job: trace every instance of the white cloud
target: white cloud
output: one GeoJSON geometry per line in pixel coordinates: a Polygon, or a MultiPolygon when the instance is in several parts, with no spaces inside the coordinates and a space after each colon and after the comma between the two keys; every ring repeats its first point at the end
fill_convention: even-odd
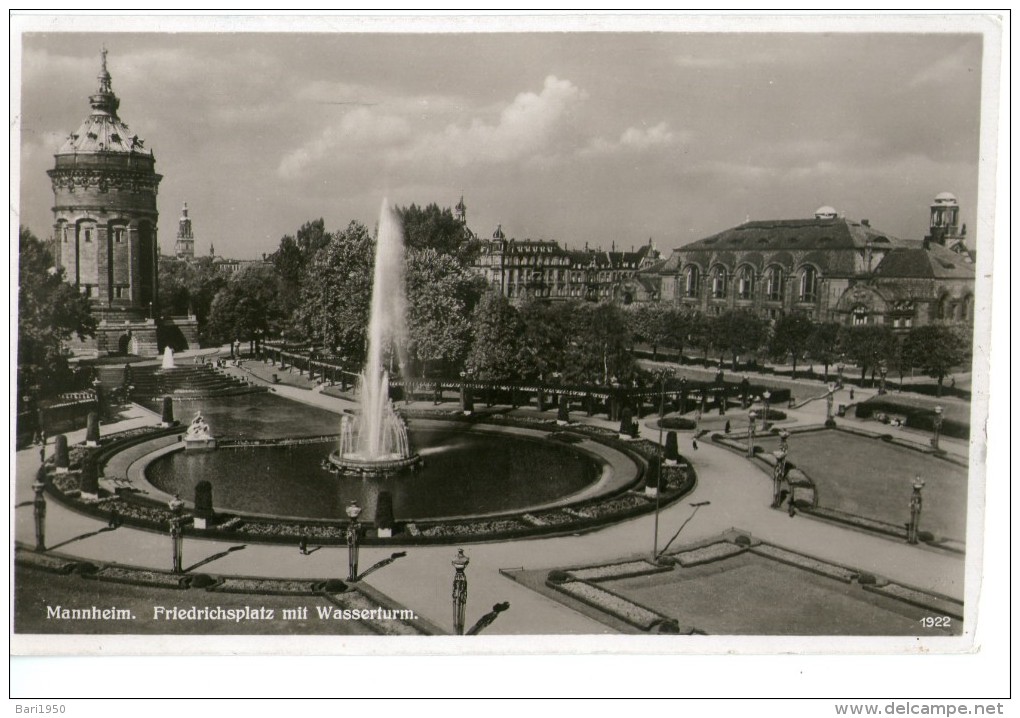
{"type": "MultiPolygon", "coordinates": [[[[445,164],[461,167],[470,165],[528,161],[533,158],[558,151],[576,133],[575,115],[587,94],[569,81],[550,76],[545,79],[541,92],[521,92],[490,121],[477,116],[469,121],[453,119],[464,112],[462,104],[446,98],[421,97],[397,102],[381,101],[378,106],[362,106],[348,112],[341,121],[322,130],[317,138],[286,154],[279,165],[280,175],[294,177],[315,163],[318,156],[339,154],[345,151],[375,151],[389,163],[407,166],[445,164]],[[445,115],[446,126],[430,130],[420,128],[436,113],[445,115]]],[[[322,96],[320,88],[314,88],[309,96],[322,96]]]]}
{"type": "Polygon", "coordinates": [[[622,152],[633,151],[639,152],[673,145],[687,138],[687,133],[680,133],[672,131],[669,127],[667,122],[663,121],[651,127],[640,128],[632,127],[625,129],[618,140],[612,141],[599,137],[592,139],[587,146],[579,151],[580,156],[591,156],[608,155],[622,152]]]}

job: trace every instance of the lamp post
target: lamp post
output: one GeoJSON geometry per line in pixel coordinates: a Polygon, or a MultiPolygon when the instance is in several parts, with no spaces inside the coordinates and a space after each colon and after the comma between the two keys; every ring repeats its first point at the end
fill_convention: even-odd
{"type": "Polygon", "coordinates": [[[931,442],[934,452],[940,452],[939,442],[943,419],[943,408],[940,404],[935,407],[935,415],[933,423],[933,437],[931,442]]]}
{"type": "Polygon", "coordinates": [[[837,383],[840,388],[842,388],[844,383],[843,372],[844,374],[845,364],[842,356],[841,356],[837,365],[838,378],[837,383]]]}
{"type": "Polygon", "coordinates": [[[884,360],[880,362],[879,367],[880,383],[878,393],[880,395],[886,394],[886,380],[888,368],[886,363],[884,360]]]}
{"type": "Polygon", "coordinates": [[[785,431],[780,431],[780,446],[778,450],[774,452],[776,462],[773,473],[773,495],[772,508],[779,508],[781,501],[781,486],[786,474],[786,469],[788,450],[788,444],[789,432],[785,431]]]}
{"type": "Polygon", "coordinates": [[[748,415],[749,420],[748,429],[748,441],[747,454],[748,458],[753,458],[754,454],[754,442],[756,426],[756,412],[752,409],[748,415]]]}
{"type": "Polygon", "coordinates": [[[656,476],[655,497],[655,504],[652,559],[654,563],[658,554],[658,540],[660,505],[660,488],[662,481],[664,452],[663,439],[663,424],[665,400],[665,386],[666,378],[674,373],[670,368],[664,368],[659,373],[658,377],[660,385],[659,425],[658,440],[658,471],[656,476]]]}
{"type": "Polygon", "coordinates": [[[35,493],[33,501],[33,512],[35,528],[36,546],[36,550],[43,551],[46,549],[45,542],[45,521],[47,506],[43,491],[46,485],[38,479],[31,485],[35,493]]]}
{"type": "Polygon", "coordinates": [[[762,416],[762,423],[761,428],[763,432],[766,431],[771,393],[766,389],[762,394],[764,409],[762,416]]]}
{"type": "Polygon", "coordinates": [[[363,509],[353,499],[346,508],[345,511],[350,520],[346,535],[348,547],[349,568],[348,581],[353,582],[358,580],[358,554],[359,550],[358,537],[359,529],[358,518],[363,509]]]}
{"type": "Polygon", "coordinates": [[[909,505],[910,509],[910,519],[907,528],[907,540],[909,544],[917,544],[919,540],[919,525],[922,509],[922,505],[923,501],[921,492],[925,484],[919,475],[915,477],[912,487],[913,491],[911,496],[909,505]]]}
{"type": "Polygon", "coordinates": [[[454,631],[456,635],[463,635],[464,631],[466,602],[467,598],[467,581],[465,570],[470,560],[464,553],[463,549],[459,549],[451,563],[455,570],[453,581],[452,600],[454,631]]]}
{"type": "Polygon", "coordinates": [[[169,533],[172,546],[172,574],[178,574],[183,573],[182,565],[183,563],[183,536],[182,513],[184,502],[176,495],[168,502],[168,506],[171,512],[170,529],[169,533]]]}

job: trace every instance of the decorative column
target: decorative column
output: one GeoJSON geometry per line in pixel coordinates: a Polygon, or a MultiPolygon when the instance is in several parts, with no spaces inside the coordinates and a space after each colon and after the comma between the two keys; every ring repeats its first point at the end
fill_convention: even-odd
{"type": "Polygon", "coordinates": [[[931,442],[934,452],[939,453],[941,452],[939,444],[940,437],[943,419],[943,408],[940,404],[935,407],[935,416],[933,422],[933,437],[931,442]]]}
{"type": "Polygon", "coordinates": [[[464,553],[463,549],[458,549],[457,554],[451,563],[455,570],[453,581],[452,600],[454,631],[455,635],[463,635],[464,631],[467,594],[467,581],[465,570],[470,560],[464,553]]]}
{"type": "Polygon", "coordinates": [[[835,427],[836,424],[833,417],[833,408],[834,394],[836,387],[835,383],[830,383],[827,388],[826,403],[827,412],[826,417],[825,426],[830,428],[835,427]]]}
{"type": "Polygon", "coordinates": [[[789,436],[789,432],[783,431],[780,434],[780,446],[778,450],[774,452],[776,462],[773,473],[773,495],[772,508],[779,508],[781,501],[781,487],[786,474],[788,447],[787,441],[789,436]]]}
{"type": "Polygon", "coordinates": [[[32,485],[34,491],[33,508],[33,512],[35,528],[36,550],[43,551],[46,549],[45,542],[45,523],[47,506],[44,494],[45,483],[38,477],[32,485]]]}
{"type": "Polygon", "coordinates": [[[345,511],[350,520],[346,537],[347,538],[349,566],[348,581],[353,582],[358,581],[359,535],[359,529],[358,518],[362,510],[356,501],[352,500],[345,511]]]}
{"type": "Polygon", "coordinates": [[[182,519],[183,501],[177,496],[169,501],[168,506],[172,514],[170,524],[170,536],[172,547],[172,574],[183,574],[183,530],[182,519]]]}
{"type": "Polygon", "coordinates": [[[923,502],[921,493],[925,483],[920,476],[916,476],[912,488],[912,493],[909,505],[910,509],[910,519],[907,528],[907,540],[909,544],[917,544],[919,541],[919,525],[922,509],[923,502]]]}
{"type": "Polygon", "coordinates": [[[770,404],[771,393],[766,389],[762,394],[764,410],[762,416],[762,427],[761,425],[762,432],[766,432],[767,428],[768,416],[770,404]]]}
{"type": "Polygon", "coordinates": [[[752,409],[748,415],[749,421],[747,433],[748,434],[747,457],[752,459],[754,456],[754,442],[756,427],[756,412],[752,409]]]}

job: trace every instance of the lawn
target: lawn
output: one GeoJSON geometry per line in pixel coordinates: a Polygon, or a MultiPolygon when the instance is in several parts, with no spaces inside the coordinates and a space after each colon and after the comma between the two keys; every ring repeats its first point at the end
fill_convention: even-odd
{"type": "MultiPolygon", "coordinates": [[[[920,475],[925,482],[921,528],[938,536],[962,541],[965,537],[967,502],[967,471],[959,466],[920,452],[874,439],[839,431],[821,431],[793,435],[789,441],[789,459],[815,482],[819,506],[902,526],[909,520],[909,505],[914,477],[920,475]]],[[[778,449],[778,438],[760,438],[760,442],[767,451],[778,449]]]]}
{"type": "Polygon", "coordinates": [[[943,635],[960,633],[959,622],[949,630],[921,628],[920,619],[932,613],[895,599],[875,594],[856,584],[849,584],[750,553],[744,553],[727,559],[694,567],[676,569],[670,572],[605,582],[599,584],[607,589],[710,634],[721,635],[868,635],[943,635]]]}

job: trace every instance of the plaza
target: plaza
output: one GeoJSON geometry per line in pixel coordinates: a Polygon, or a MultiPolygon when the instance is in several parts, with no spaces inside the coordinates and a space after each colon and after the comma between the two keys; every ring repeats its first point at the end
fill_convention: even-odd
{"type": "MultiPolygon", "coordinates": [[[[468,626],[497,603],[511,603],[485,631],[487,635],[542,634],[602,634],[616,632],[609,624],[506,577],[512,571],[546,572],[568,566],[601,565],[650,559],[655,518],[647,514],[578,534],[473,543],[453,539],[440,545],[361,545],[361,567],[385,564],[357,582],[418,615],[436,633],[451,632],[449,590],[454,549],[461,546],[469,558],[468,626]],[[385,563],[399,548],[406,555],[385,563]]],[[[964,596],[964,555],[933,546],[918,545],[831,521],[770,508],[772,482],[768,472],[739,453],[714,444],[704,435],[697,451],[688,450],[693,432],[681,433],[681,448],[699,478],[692,491],[660,509],[658,545],[661,549],[693,513],[689,505],[708,502],[683,529],[671,552],[732,530],[785,549],[884,578],[911,589],[961,603],[964,596]]],[[[880,608],[844,592],[787,566],[777,574],[760,561],[720,573],[707,565],[682,587],[635,577],[626,587],[638,598],[659,602],[665,613],[706,633],[833,635],[878,635],[910,633],[910,609],[893,598],[883,598],[880,608]],[[741,586],[767,592],[800,619],[759,615],[741,608],[741,601],[761,602],[737,590],[741,586]],[[735,601],[714,620],[691,620],[691,606],[710,606],[716,593],[735,601]],[[834,608],[820,613],[810,607],[824,604],[834,608]]],[[[210,540],[186,531],[183,543],[184,564],[212,577],[255,576],[275,579],[320,581],[345,578],[348,546],[326,544],[303,556],[294,539],[269,543],[210,540]]],[[[46,553],[95,564],[170,572],[170,548],[165,531],[144,530],[125,524],[109,531],[102,519],[51,499],[46,517],[46,553]]],[[[284,431],[281,414],[300,422],[306,433],[328,429],[330,415],[338,418],[351,404],[289,369],[294,381],[272,383],[273,367],[251,360],[223,372],[264,383],[287,410],[273,412],[265,431],[284,431]],[[305,417],[319,417],[320,426],[305,423],[305,417]]],[[[846,455],[819,452],[809,445],[825,432],[792,436],[790,458],[823,487],[845,483],[859,465],[860,447],[845,447],[846,455]],[[822,467],[804,460],[818,455],[822,467]]],[[[33,548],[32,485],[39,463],[38,446],[18,452],[16,540],[28,552],[33,548]]],[[[936,492],[926,505],[921,527],[962,526],[966,512],[954,493],[936,492]],[[935,495],[952,506],[932,504],[935,495]]],[[[158,425],[159,415],[133,404],[102,428],[103,435],[158,425]]],[[[931,474],[930,457],[921,450],[928,436],[907,430],[902,439],[917,444],[918,451],[895,458],[900,471],[931,474]]],[[[790,411],[785,427],[818,425],[825,414],[824,400],[790,411]]],[[[16,626],[40,626],[38,600],[16,604],[16,626]]],[[[73,576],[56,580],[51,586],[68,596],[91,594],[69,584],[92,585],[99,583],[73,576]]],[[[901,523],[908,519],[906,501],[887,500],[882,518],[901,523]]],[[[409,409],[448,411],[451,402],[435,407],[432,401],[410,402],[409,409]]],[[[656,415],[644,417],[643,435],[655,437],[656,415]]],[[[203,402],[203,413],[215,427],[215,399],[203,402]]],[[[949,451],[966,456],[966,444],[944,439],[949,451]]],[[[522,414],[555,416],[531,406],[519,409],[522,414]]],[[[606,419],[595,417],[578,421],[616,427],[606,419]]],[[[71,621],[49,630],[79,631],[71,621]]],[[[83,431],[67,434],[72,446],[84,437],[83,431]]],[[[247,415],[240,426],[250,431],[253,419],[247,415]]],[[[145,589],[133,589],[142,601],[145,589]]]]}

